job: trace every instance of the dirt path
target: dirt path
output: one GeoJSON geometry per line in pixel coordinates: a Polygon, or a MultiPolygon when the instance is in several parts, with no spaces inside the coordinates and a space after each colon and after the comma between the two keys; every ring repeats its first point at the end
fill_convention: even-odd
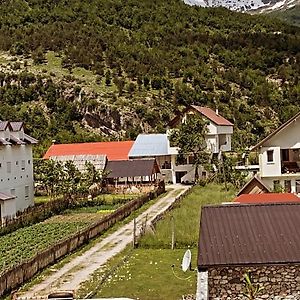
{"type": "MultiPolygon", "coordinates": [[[[78,289],[81,283],[88,280],[94,271],[98,269],[114,256],[122,251],[128,244],[132,242],[133,236],[133,220],[127,224],[123,226],[113,233],[109,235],[100,242],[79,256],[75,258],[40,283],[32,287],[29,291],[22,294],[22,298],[27,297],[43,296],[48,294],[53,291],[72,290],[78,289]]],[[[169,191],[167,195],[160,199],[143,213],[137,217],[137,232],[138,232],[147,215],[148,222],[150,222],[159,214],[165,211],[174,201],[176,197],[185,191],[190,187],[178,185],[173,185],[171,191],[169,191]]]]}

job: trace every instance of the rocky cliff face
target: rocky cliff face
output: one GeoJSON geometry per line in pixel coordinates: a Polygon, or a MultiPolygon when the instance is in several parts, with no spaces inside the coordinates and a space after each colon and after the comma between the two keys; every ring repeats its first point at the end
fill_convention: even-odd
{"type": "Polygon", "coordinates": [[[192,5],[196,5],[204,7],[224,7],[235,11],[260,12],[265,12],[290,8],[294,6],[300,2],[299,0],[284,0],[280,1],[276,0],[184,0],[186,4],[192,5]]]}

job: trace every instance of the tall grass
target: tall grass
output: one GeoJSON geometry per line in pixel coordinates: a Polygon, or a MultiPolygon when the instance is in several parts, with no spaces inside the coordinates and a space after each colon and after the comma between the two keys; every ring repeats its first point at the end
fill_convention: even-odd
{"type": "Polygon", "coordinates": [[[172,222],[174,222],[175,234],[175,248],[196,247],[198,243],[201,206],[211,204],[219,204],[223,202],[233,201],[235,190],[231,188],[229,191],[226,191],[223,186],[215,184],[210,184],[204,187],[195,186],[190,194],[182,200],[178,207],[169,212],[165,215],[164,219],[158,222],[154,231],[155,232],[147,232],[145,236],[140,241],[139,246],[145,248],[155,248],[166,249],[171,247],[172,231],[172,222]]]}

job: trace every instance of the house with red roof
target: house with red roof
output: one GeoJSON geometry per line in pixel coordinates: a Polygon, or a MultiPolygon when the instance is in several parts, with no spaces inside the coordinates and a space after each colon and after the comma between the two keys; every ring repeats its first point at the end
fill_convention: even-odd
{"type": "Polygon", "coordinates": [[[263,193],[261,194],[242,194],[236,198],[235,198],[234,202],[236,203],[245,204],[254,204],[273,203],[288,203],[293,202],[300,203],[300,199],[297,195],[290,193],[263,193]]]}
{"type": "Polygon", "coordinates": [[[52,157],[56,157],[84,155],[105,155],[108,160],[128,160],[128,154],[134,142],[132,141],[114,141],[110,142],[99,142],[83,143],[61,144],[52,144],[45,154],[43,158],[45,159],[49,159],[52,157]]]}
{"type": "Polygon", "coordinates": [[[231,137],[233,133],[233,123],[232,123],[219,114],[218,110],[215,111],[210,108],[193,105],[189,105],[185,110],[170,121],[169,125],[170,129],[176,127],[180,122],[184,122],[189,115],[194,114],[198,114],[208,121],[209,121],[207,134],[206,139],[207,144],[208,148],[212,153],[216,153],[228,151],[231,151],[231,137]]]}

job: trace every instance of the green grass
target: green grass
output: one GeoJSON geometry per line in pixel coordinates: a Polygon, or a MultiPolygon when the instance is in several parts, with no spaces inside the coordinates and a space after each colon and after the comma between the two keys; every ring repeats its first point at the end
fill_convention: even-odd
{"type": "MultiPolygon", "coordinates": [[[[150,300],[171,300],[182,299],[182,295],[193,294],[196,289],[196,272],[188,272],[184,273],[180,268],[182,258],[184,253],[183,249],[172,250],[160,249],[135,249],[131,254],[128,260],[119,267],[116,272],[111,273],[105,283],[98,288],[99,282],[108,271],[123,260],[128,254],[128,250],[114,259],[103,269],[99,270],[93,274],[93,278],[82,286],[78,293],[79,298],[87,295],[90,290],[98,289],[93,298],[108,297],[127,297],[135,299],[150,300]],[[172,265],[175,265],[174,270],[175,275],[173,274],[172,265]]],[[[197,250],[192,248],[193,264],[195,267],[197,250]]]]}
{"type": "Polygon", "coordinates": [[[51,201],[52,200],[50,196],[35,196],[34,198],[34,202],[35,204],[39,204],[51,201]]]}
{"type": "MultiPolygon", "coordinates": [[[[114,232],[122,226],[129,223],[132,219],[136,217],[146,210],[160,199],[166,195],[166,192],[154,199],[149,201],[140,208],[130,214],[130,216],[114,225],[102,234],[89,242],[88,244],[82,246],[75,252],[63,258],[58,262],[52,266],[45,269],[35,276],[29,281],[24,284],[19,290],[18,292],[24,292],[28,290],[45,279],[47,276],[51,275],[54,271],[58,270],[73,259],[85,252],[95,245],[100,242],[106,237],[110,234],[114,232]]],[[[115,195],[111,195],[110,199],[114,199],[115,195]]],[[[168,192],[172,189],[167,189],[168,192]]],[[[130,195],[133,196],[135,195],[130,195]]]]}
{"type": "Polygon", "coordinates": [[[196,288],[196,272],[188,271],[184,273],[180,270],[181,260],[186,249],[190,248],[192,252],[192,267],[196,269],[197,257],[197,247],[199,234],[200,212],[201,206],[211,204],[217,204],[230,201],[234,198],[235,190],[231,189],[227,192],[222,185],[210,184],[204,187],[197,186],[193,188],[190,194],[184,198],[176,208],[166,214],[164,219],[158,222],[154,234],[149,232],[139,241],[139,248],[132,251],[128,248],[121,254],[115,257],[102,268],[98,270],[93,274],[92,279],[84,283],[81,287],[78,295],[82,297],[86,296],[89,292],[94,291],[92,297],[127,297],[137,299],[147,300],[158,299],[171,300],[182,299],[182,295],[195,294],[196,288]],[[175,250],[171,250],[171,221],[174,217],[175,227],[175,239],[176,241],[175,250]],[[175,265],[174,271],[175,275],[173,274],[171,265],[175,265]],[[124,264],[124,257],[128,257],[124,264]]]}
{"type": "Polygon", "coordinates": [[[164,219],[157,224],[154,233],[148,232],[140,241],[140,246],[147,248],[171,248],[172,222],[174,222],[176,247],[182,248],[185,247],[196,247],[198,242],[200,215],[200,210],[202,205],[213,204],[218,204],[222,202],[231,201],[234,197],[235,190],[231,189],[227,192],[222,186],[214,184],[210,184],[204,187],[195,186],[188,196],[183,199],[179,206],[166,214],[164,219]]]}

